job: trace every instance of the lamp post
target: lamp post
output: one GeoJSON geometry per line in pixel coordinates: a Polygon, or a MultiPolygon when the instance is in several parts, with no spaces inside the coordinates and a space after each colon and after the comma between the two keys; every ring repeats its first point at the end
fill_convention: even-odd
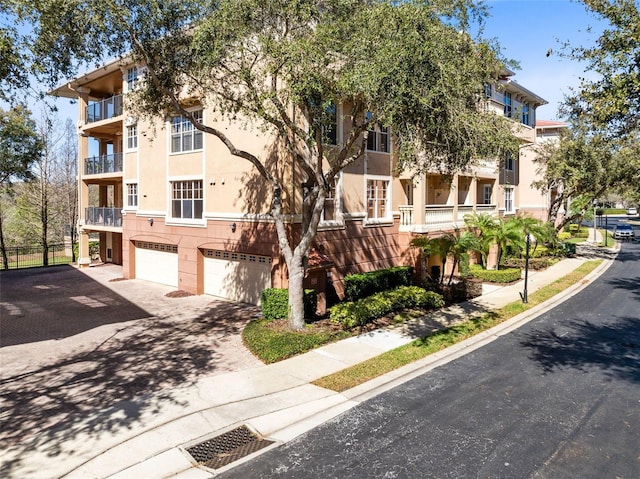
{"type": "Polygon", "coordinates": [[[520,295],[523,303],[526,304],[528,303],[528,274],[529,264],[530,242],[530,234],[526,233],[526,238],[525,263],[524,291],[520,295]]]}
{"type": "Polygon", "coordinates": [[[596,243],[596,219],[597,221],[596,210],[597,200],[594,199],[593,202],[593,211],[594,209],[593,219],[594,235],[593,242],[596,243]]]}

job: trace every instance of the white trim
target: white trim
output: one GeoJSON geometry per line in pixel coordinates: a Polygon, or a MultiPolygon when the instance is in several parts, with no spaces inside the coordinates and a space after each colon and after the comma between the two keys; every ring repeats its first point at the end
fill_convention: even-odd
{"type": "Polygon", "coordinates": [[[393,217],[391,209],[392,201],[392,177],[384,175],[370,175],[367,174],[363,175],[364,189],[364,197],[365,217],[363,221],[365,226],[370,224],[377,225],[389,223],[393,223],[393,217]],[[368,218],[368,181],[387,181],[386,202],[385,208],[386,216],[382,217],[368,218]]]}

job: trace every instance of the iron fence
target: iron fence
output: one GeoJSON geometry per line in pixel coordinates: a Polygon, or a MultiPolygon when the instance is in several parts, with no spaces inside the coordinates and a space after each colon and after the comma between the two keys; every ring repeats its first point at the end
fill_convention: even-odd
{"type": "MultiPolygon", "coordinates": [[[[45,267],[43,253],[44,248],[40,245],[34,245],[32,246],[5,247],[8,263],[6,265],[0,257],[0,268],[5,269],[19,269],[33,267],[45,267]]],[[[66,264],[70,264],[72,261],[71,247],[63,244],[53,244],[48,246],[47,262],[47,266],[66,264]]]]}

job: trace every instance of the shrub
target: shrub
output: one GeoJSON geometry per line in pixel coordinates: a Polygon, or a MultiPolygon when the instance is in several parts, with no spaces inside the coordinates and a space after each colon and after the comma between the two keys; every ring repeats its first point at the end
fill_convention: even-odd
{"type": "Polygon", "coordinates": [[[344,279],[344,284],[345,298],[349,301],[354,301],[371,295],[375,293],[392,289],[401,286],[408,286],[412,284],[413,268],[409,266],[399,266],[360,274],[347,275],[344,279]]]}
{"type": "Polygon", "coordinates": [[[432,309],[444,306],[444,300],[440,294],[415,286],[402,286],[393,290],[380,292],[354,302],[347,302],[336,305],[331,308],[330,317],[331,321],[341,325],[345,329],[363,325],[393,311],[406,308],[417,307],[428,309],[432,309]]]}
{"type": "Polygon", "coordinates": [[[572,237],[571,233],[563,231],[559,233],[558,234],[558,240],[563,241],[564,241],[571,238],[572,237]]]}
{"type": "Polygon", "coordinates": [[[506,283],[515,281],[521,278],[521,268],[510,268],[495,270],[486,270],[478,265],[471,265],[471,272],[474,277],[481,279],[486,282],[501,283],[506,283]]]}
{"type": "MultiPolygon", "coordinates": [[[[280,288],[268,288],[262,291],[261,300],[261,304],[262,314],[265,319],[270,320],[285,318],[288,316],[288,290],[280,288]]],[[[315,313],[317,306],[317,292],[312,289],[304,290],[304,313],[306,319],[311,319],[315,317],[315,313]]]]}
{"type": "MultiPolygon", "coordinates": [[[[529,262],[529,269],[534,270],[540,270],[548,268],[551,264],[550,258],[546,257],[542,258],[534,257],[530,257],[529,262]]],[[[525,258],[507,258],[503,263],[504,266],[511,268],[515,268],[524,269],[526,261],[525,258]]]]}

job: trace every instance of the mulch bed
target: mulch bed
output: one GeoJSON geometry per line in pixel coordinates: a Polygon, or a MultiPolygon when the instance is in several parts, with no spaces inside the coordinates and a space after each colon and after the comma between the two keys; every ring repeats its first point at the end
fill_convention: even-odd
{"type": "Polygon", "coordinates": [[[116,282],[128,280],[128,278],[125,278],[122,277],[118,278],[114,278],[109,280],[109,282],[116,282]]]}
{"type": "Polygon", "coordinates": [[[179,298],[191,296],[194,294],[184,290],[176,290],[165,294],[166,297],[173,298],[179,298]]]}

